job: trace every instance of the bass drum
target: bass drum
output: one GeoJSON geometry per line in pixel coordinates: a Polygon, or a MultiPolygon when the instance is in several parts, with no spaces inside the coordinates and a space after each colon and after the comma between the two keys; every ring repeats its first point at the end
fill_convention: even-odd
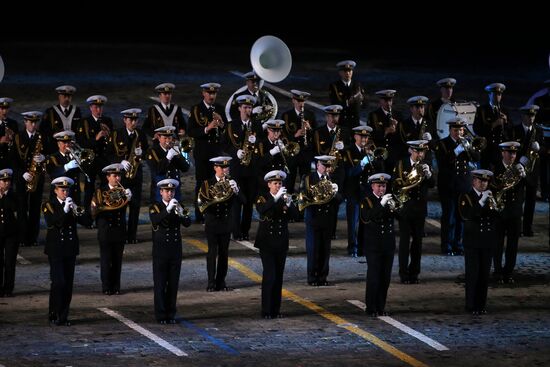
{"type": "MultiPolygon", "coordinates": [[[[278,111],[278,105],[276,100],[274,96],[269,92],[261,88],[263,85],[263,80],[261,80],[260,85],[259,94],[262,94],[264,98],[264,105],[256,104],[254,107],[262,106],[260,107],[267,108],[266,112],[269,108],[269,112],[261,113],[259,121],[262,123],[266,122],[268,120],[276,118],[278,111]]],[[[248,89],[246,85],[234,92],[228,100],[225,107],[225,113],[227,121],[238,120],[239,116],[238,106],[235,100],[235,96],[239,96],[248,89]]]]}
{"type": "Polygon", "coordinates": [[[463,118],[468,121],[468,126],[473,126],[477,109],[476,103],[471,102],[455,102],[451,103],[446,103],[442,105],[438,112],[437,117],[437,132],[441,140],[449,135],[449,126],[447,122],[454,118],[458,116],[463,118]]]}

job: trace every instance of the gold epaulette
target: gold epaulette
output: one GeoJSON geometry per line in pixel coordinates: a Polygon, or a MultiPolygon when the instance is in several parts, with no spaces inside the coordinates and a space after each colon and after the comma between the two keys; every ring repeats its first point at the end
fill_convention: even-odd
{"type": "Polygon", "coordinates": [[[150,213],[152,214],[156,213],[160,213],[160,207],[159,209],[158,204],[155,204],[151,205],[150,209],[150,213]]]}
{"type": "Polygon", "coordinates": [[[366,197],[366,200],[369,206],[369,208],[373,209],[371,208],[373,208],[373,204],[370,198],[366,197]]]}
{"type": "Polygon", "coordinates": [[[336,86],[336,83],[332,83],[331,86],[333,88],[336,95],[339,101],[343,101],[343,100],[340,96],[340,95],[336,86]]]}
{"type": "Polygon", "coordinates": [[[346,155],[347,155],[347,159],[348,159],[352,167],[356,166],[355,165],[353,159],[351,155],[351,150],[347,150],[346,155]]]}
{"type": "Polygon", "coordinates": [[[148,156],[149,159],[152,160],[154,159],[158,164],[159,160],[158,156],[155,151],[154,148],[151,148],[150,150],[150,154],[148,156]]]}
{"type": "Polygon", "coordinates": [[[54,155],[51,155],[49,158],[52,163],[56,166],[60,166],[60,165],[54,155]]]}
{"type": "Polygon", "coordinates": [[[46,202],[42,204],[42,211],[45,213],[49,212],[48,211],[53,214],[54,212],[53,208],[51,204],[52,203],[46,202]]]}
{"type": "Polygon", "coordinates": [[[263,196],[259,195],[256,201],[256,203],[257,205],[262,204],[263,204],[267,201],[266,200],[263,196]]]}
{"type": "Polygon", "coordinates": [[[232,123],[232,122],[228,124],[227,129],[228,136],[232,143],[234,147],[239,148],[240,148],[240,145],[236,142],[235,138],[239,137],[237,136],[239,135],[233,134],[232,123]]]}

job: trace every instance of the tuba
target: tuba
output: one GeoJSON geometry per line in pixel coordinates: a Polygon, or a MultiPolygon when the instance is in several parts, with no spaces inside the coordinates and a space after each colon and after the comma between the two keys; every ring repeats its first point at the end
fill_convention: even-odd
{"type": "MultiPolygon", "coordinates": [[[[28,171],[32,176],[31,180],[26,183],[26,192],[35,192],[37,188],[38,183],[40,176],[44,173],[45,167],[45,161],[39,163],[33,160],[32,158],[28,171]]],[[[35,148],[33,152],[33,157],[40,154],[43,146],[42,142],[42,138],[39,133],[35,148]]]]}
{"type": "Polygon", "coordinates": [[[197,201],[197,205],[201,213],[204,213],[209,206],[219,203],[224,202],[231,198],[233,194],[233,190],[229,184],[230,176],[225,176],[213,185],[208,187],[207,192],[203,192],[202,187],[199,191],[197,201]]]}
{"type": "Polygon", "coordinates": [[[299,210],[302,211],[307,207],[311,205],[320,205],[325,204],[329,202],[335,197],[336,193],[333,189],[331,181],[327,179],[321,179],[318,183],[311,186],[306,192],[302,192],[298,195],[296,200],[299,210]]]}

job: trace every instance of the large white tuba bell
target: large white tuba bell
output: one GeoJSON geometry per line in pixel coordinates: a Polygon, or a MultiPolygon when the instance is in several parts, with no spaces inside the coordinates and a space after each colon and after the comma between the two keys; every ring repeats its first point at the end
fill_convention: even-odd
{"type": "Polygon", "coordinates": [[[263,80],[274,83],[279,82],[286,78],[290,72],[292,65],[292,59],[290,51],[286,44],[280,39],[274,36],[268,35],[256,40],[252,47],[250,55],[251,64],[255,73],[263,80]]]}

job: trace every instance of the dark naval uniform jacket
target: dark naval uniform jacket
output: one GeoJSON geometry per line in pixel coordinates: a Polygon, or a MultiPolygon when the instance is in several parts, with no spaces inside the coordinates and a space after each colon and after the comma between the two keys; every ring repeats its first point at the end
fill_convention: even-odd
{"type": "MultiPolygon", "coordinates": [[[[342,197],[340,193],[338,193],[327,203],[318,205],[314,204],[307,207],[305,218],[306,224],[316,227],[329,227],[333,226],[335,216],[336,216],[338,208],[338,204],[342,201],[342,197]]],[[[304,192],[308,193],[313,185],[317,184],[320,180],[318,172],[312,172],[310,175],[305,177],[304,182],[304,192]]],[[[341,190],[340,186],[338,190],[341,190]]]]}
{"type": "Polygon", "coordinates": [[[147,155],[147,159],[153,177],[157,177],[158,180],[166,178],[174,179],[180,182],[180,172],[187,172],[190,166],[186,159],[180,154],[177,155],[170,160],[166,158],[167,153],[159,144],[155,144],[149,151],[147,155]]]}
{"type": "MultiPolygon", "coordinates": [[[[400,211],[400,216],[417,217],[427,217],[427,199],[428,189],[434,187],[435,183],[434,174],[428,179],[424,178],[420,184],[407,191],[409,198],[403,205],[400,211]]],[[[412,167],[410,158],[406,158],[398,162],[398,163],[394,170],[394,193],[396,188],[403,184],[405,177],[411,172],[412,167]]],[[[420,167],[417,169],[421,171],[420,167]]],[[[427,163],[423,161],[421,163],[427,163]]]]}
{"type": "Polygon", "coordinates": [[[464,222],[464,235],[463,242],[465,248],[491,248],[495,246],[496,236],[496,219],[498,212],[490,208],[487,201],[483,207],[478,203],[481,198],[473,188],[469,193],[463,194],[459,197],[459,212],[464,222]]]}
{"type": "Polygon", "coordinates": [[[366,102],[366,93],[360,82],[352,79],[349,86],[346,86],[342,80],[339,80],[330,84],[329,89],[330,104],[342,105],[343,109],[341,113],[341,124],[349,129],[359,125],[360,117],[360,110],[366,102]],[[362,102],[354,102],[348,105],[348,101],[352,96],[359,94],[363,96],[362,102]]]}
{"type": "MultiPolygon", "coordinates": [[[[523,211],[523,203],[525,199],[525,179],[521,178],[518,183],[504,193],[503,198],[505,205],[503,210],[500,214],[502,218],[521,218],[523,211]]],[[[496,197],[498,195],[499,191],[503,184],[501,178],[506,169],[502,161],[501,161],[493,167],[494,179],[491,184],[491,189],[495,196],[496,197]]],[[[514,166],[517,163],[513,163],[514,166]]]]}
{"type": "Polygon", "coordinates": [[[298,211],[296,207],[292,202],[288,207],[282,197],[277,202],[269,192],[264,195],[259,196],[256,202],[256,208],[260,216],[260,221],[254,245],[256,248],[270,250],[284,251],[288,250],[289,241],[288,222],[291,219],[296,219],[298,215],[298,211]]]}
{"type": "MultiPolygon", "coordinates": [[[[126,210],[127,204],[118,209],[112,210],[105,210],[97,214],[96,218],[96,222],[98,230],[98,239],[100,243],[107,242],[126,242],[127,231],[126,210]]],[[[101,188],[96,190],[93,200],[98,205],[103,202],[103,193],[109,190],[109,186],[107,184],[101,188]]]]}
{"type": "MultiPolygon", "coordinates": [[[[13,164],[10,160],[13,146],[7,143],[0,143],[0,167],[4,168],[8,167],[13,169],[13,164]]],[[[18,125],[16,121],[7,117],[4,121],[0,121],[0,137],[6,136],[6,127],[13,131],[15,137],[18,132],[18,125]]]]}
{"type": "Polygon", "coordinates": [[[169,122],[176,128],[175,133],[178,134],[182,130],[187,130],[187,126],[182,109],[177,104],[171,103],[168,109],[165,109],[161,103],[157,103],[148,109],[148,113],[143,125],[143,132],[149,136],[155,135],[154,130],[161,127],[169,126],[169,122]]]}
{"type": "Polygon", "coordinates": [[[455,192],[464,193],[469,192],[471,185],[471,179],[469,163],[471,163],[470,158],[475,162],[479,160],[479,152],[471,152],[469,156],[465,151],[456,156],[454,149],[460,144],[459,141],[454,141],[449,135],[447,137],[439,141],[435,148],[436,156],[438,163],[439,172],[438,177],[438,188],[443,192],[455,192]]]}
{"type": "Polygon", "coordinates": [[[156,202],[149,207],[150,218],[153,230],[153,248],[152,253],[153,257],[158,257],[174,259],[181,259],[182,255],[182,248],[181,225],[188,227],[192,224],[188,216],[182,218],[173,211],[169,213],[166,209],[167,205],[162,202],[156,202]]]}
{"type": "Polygon", "coordinates": [[[188,135],[195,139],[195,145],[193,152],[195,159],[203,160],[207,160],[216,156],[220,155],[221,152],[225,143],[224,134],[225,136],[225,128],[219,128],[217,134],[215,128],[205,133],[205,129],[209,123],[213,120],[213,113],[214,111],[222,116],[225,126],[228,126],[223,113],[224,109],[221,105],[216,103],[212,106],[214,110],[208,108],[202,100],[199,104],[195,105],[191,108],[191,112],[188,123],[188,135]]]}
{"type": "MultiPolygon", "coordinates": [[[[218,203],[212,204],[204,211],[205,221],[205,231],[214,234],[230,233],[232,231],[231,222],[231,211],[234,200],[239,200],[243,203],[247,201],[240,190],[238,194],[233,193],[229,199],[218,203]]],[[[218,182],[215,176],[207,180],[204,181],[200,188],[199,195],[204,196],[208,199],[211,199],[209,192],[210,186],[214,185],[218,182]]]]}
{"type": "Polygon", "coordinates": [[[44,253],[49,256],[56,257],[71,257],[79,254],[79,240],[76,229],[77,222],[83,225],[90,225],[89,220],[85,215],[79,218],[75,217],[72,211],[64,213],[64,207],[56,197],[42,204],[42,210],[47,226],[46,243],[44,253]]]}
{"type": "Polygon", "coordinates": [[[70,129],[75,133],[82,115],[79,107],[72,105],[68,107],[68,116],[62,116],[62,107],[59,105],[55,105],[48,108],[43,115],[42,120],[40,123],[39,129],[46,141],[45,146],[48,153],[56,152],[57,148],[56,140],[53,137],[54,134],[61,131],[66,130],[63,123],[64,119],[70,119],[70,129]],[[61,112],[61,114],[57,112],[61,112]]]}
{"type": "Polygon", "coordinates": [[[395,250],[395,236],[394,221],[395,213],[390,209],[388,205],[382,206],[380,202],[382,198],[377,198],[373,193],[369,193],[362,201],[360,207],[360,219],[364,226],[364,237],[367,251],[395,250]]]}
{"type": "Polygon", "coordinates": [[[17,228],[18,230],[16,219],[17,206],[17,202],[12,189],[10,187],[10,190],[0,198],[0,234],[4,239],[17,234],[17,228]]]}

